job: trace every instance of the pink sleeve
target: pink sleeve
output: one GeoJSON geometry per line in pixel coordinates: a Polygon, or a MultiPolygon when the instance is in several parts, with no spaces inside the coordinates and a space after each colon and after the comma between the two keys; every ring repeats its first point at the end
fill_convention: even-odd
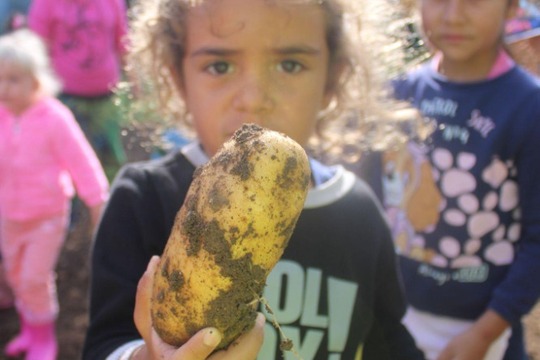
{"type": "Polygon", "coordinates": [[[56,122],[54,131],[55,139],[53,146],[61,162],[69,173],[74,183],[77,193],[87,206],[91,207],[102,203],[106,201],[108,197],[109,184],[103,169],[95,153],[69,109],[60,104],[57,113],[59,118],[56,122]]]}

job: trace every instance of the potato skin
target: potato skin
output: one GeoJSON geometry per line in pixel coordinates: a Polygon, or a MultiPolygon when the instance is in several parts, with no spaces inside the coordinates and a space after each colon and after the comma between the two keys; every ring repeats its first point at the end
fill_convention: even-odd
{"type": "Polygon", "coordinates": [[[152,318],[154,327],[162,339],[171,345],[180,346],[201,328],[214,326],[224,335],[218,349],[225,348],[241,334],[253,327],[259,297],[265,285],[266,278],[281,256],[288,242],[304,204],[311,175],[308,159],[302,147],[285,135],[249,123],[240,128],[211,160],[197,171],[181,208],[178,213],[170,236],[155,274],[152,304],[152,318]]]}

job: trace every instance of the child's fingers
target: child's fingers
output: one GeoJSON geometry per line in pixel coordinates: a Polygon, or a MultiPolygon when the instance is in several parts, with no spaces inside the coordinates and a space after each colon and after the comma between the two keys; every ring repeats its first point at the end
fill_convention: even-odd
{"type": "MultiPolygon", "coordinates": [[[[167,358],[187,360],[202,360],[207,359],[221,341],[222,336],[216,328],[205,328],[198,332],[186,343],[178,349],[174,349],[161,341],[153,329],[150,313],[151,313],[151,302],[154,274],[156,268],[159,260],[159,256],[154,256],[150,261],[145,272],[139,281],[137,288],[136,301],[134,313],[134,321],[139,332],[145,341],[146,345],[151,347],[154,342],[159,345],[154,349],[162,354],[166,354],[167,358]]],[[[255,359],[262,344],[263,339],[265,318],[263,314],[259,313],[254,328],[250,331],[237,339],[234,344],[224,351],[219,351],[209,358],[213,360],[248,360],[255,359]]]]}
{"type": "MultiPolygon", "coordinates": [[[[178,349],[174,352],[174,359],[185,360],[202,360],[207,359],[221,341],[222,337],[218,330],[214,328],[205,328],[196,333],[195,335],[178,349]]],[[[237,357],[233,359],[239,360],[237,357]]]]}
{"type": "Polygon", "coordinates": [[[213,328],[207,328],[200,331],[194,335],[191,339],[175,352],[174,359],[183,360],[252,360],[256,358],[263,341],[265,317],[262,313],[259,313],[254,328],[241,336],[225,350],[219,351],[208,358],[215,348],[221,342],[221,336],[218,330],[213,328]]]}
{"type": "Polygon", "coordinates": [[[147,344],[151,337],[152,322],[151,321],[151,299],[154,274],[159,258],[158,256],[153,256],[151,259],[145,272],[139,281],[137,288],[136,299],[134,314],[134,319],[137,329],[147,344]]]}
{"type": "Polygon", "coordinates": [[[266,320],[264,315],[262,313],[258,313],[255,325],[253,329],[239,337],[233,344],[231,344],[227,350],[218,352],[208,359],[211,360],[223,360],[234,359],[251,360],[256,358],[263,342],[264,334],[264,325],[266,320]]]}

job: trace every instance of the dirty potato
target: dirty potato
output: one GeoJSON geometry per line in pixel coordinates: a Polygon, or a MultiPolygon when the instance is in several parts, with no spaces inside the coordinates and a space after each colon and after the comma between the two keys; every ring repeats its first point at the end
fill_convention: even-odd
{"type": "Polygon", "coordinates": [[[310,171],[308,159],[302,147],[285,135],[253,125],[244,125],[207,164],[198,170],[177,217],[155,275],[152,304],[153,325],[162,339],[172,345],[180,346],[201,328],[214,326],[224,335],[218,349],[227,347],[235,338],[252,327],[255,320],[258,301],[264,287],[266,278],[281,256],[292,233],[304,203],[310,179],[310,171]]]}

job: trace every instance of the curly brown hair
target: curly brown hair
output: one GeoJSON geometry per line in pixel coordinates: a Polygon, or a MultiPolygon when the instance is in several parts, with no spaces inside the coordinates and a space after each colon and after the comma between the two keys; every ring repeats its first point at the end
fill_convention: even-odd
{"type": "MultiPolygon", "coordinates": [[[[384,68],[386,63],[382,61],[385,37],[372,23],[364,20],[362,15],[374,16],[367,11],[377,11],[371,0],[264,0],[273,3],[316,4],[325,10],[327,22],[326,37],[330,55],[329,66],[328,90],[335,95],[331,104],[320,116],[314,137],[310,143],[310,149],[314,155],[330,153],[343,159],[343,153],[355,153],[368,147],[383,147],[400,144],[409,137],[399,124],[404,116],[395,116],[395,109],[403,109],[406,105],[391,100],[384,85],[385,78],[390,75],[388,67],[384,68]]],[[[131,11],[130,49],[127,70],[138,83],[138,91],[155,97],[162,116],[175,119],[188,132],[192,127],[181,98],[177,92],[177,86],[182,83],[181,63],[185,53],[186,16],[191,8],[212,0],[137,0],[131,11]]]]}

